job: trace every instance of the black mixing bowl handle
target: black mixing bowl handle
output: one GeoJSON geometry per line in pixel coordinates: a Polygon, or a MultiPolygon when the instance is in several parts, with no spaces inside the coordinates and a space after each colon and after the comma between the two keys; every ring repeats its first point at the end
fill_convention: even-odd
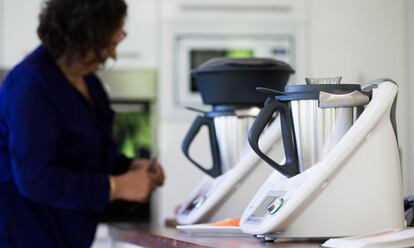
{"type": "Polygon", "coordinates": [[[289,108],[289,104],[286,102],[281,102],[273,98],[267,98],[263,108],[258,115],[248,133],[248,140],[251,147],[261,158],[275,169],[287,177],[291,177],[300,173],[298,160],[294,138],[294,133],[293,124],[289,108]],[[285,164],[281,165],[273,160],[260,150],[259,145],[259,139],[266,126],[271,120],[275,111],[280,113],[282,136],[285,153],[285,164]]]}
{"type": "Polygon", "coordinates": [[[196,166],[201,170],[207,174],[214,178],[220,176],[222,173],[221,159],[220,158],[218,143],[217,141],[213,118],[202,116],[197,116],[188,132],[187,133],[182,143],[182,150],[185,156],[196,166]],[[194,159],[190,157],[189,152],[189,148],[195,137],[199,132],[202,126],[206,125],[209,131],[211,149],[213,161],[213,165],[211,169],[207,169],[199,164],[194,159]]]}

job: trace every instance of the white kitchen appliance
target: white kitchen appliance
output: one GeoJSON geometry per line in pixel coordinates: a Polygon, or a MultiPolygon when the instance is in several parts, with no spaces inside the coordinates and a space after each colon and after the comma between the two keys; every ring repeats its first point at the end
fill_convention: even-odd
{"type": "MultiPolygon", "coordinates": [[[[263,85],[275,90],[282,89],[287,84],[289,77],[294,71],[287,63],[271,59],[259,58],[247,58],[241,59],[217,58],[208,61],[193,72],[204,104],[211,105],[212,111],[204,112],[196,117],[184,138],[182,144],[182,152],[194,165],[209,176],[202,181],[191,195],[188,201],[183,204],[179,210],[176,217],[179,224],[192,224],[202,222],[209,222],[232,217],[240,217],[248,202],[265,179],[271,174],[271,170],[254,152],[249,146],[247,136],[248,132],[268,95],[256,92],[256,87],[263,85]],[[196,154],[191,154],[191,146],[202,128],[208,128],[210,149],[197,150],[196,154]],[[211,154],[213,164],[210,168],[196,159],[205,154],[211,154]]],[[[281,143],[278,138],[262,143],[262,148],[267,149],[276,144],[271,150],[276,157],[280,158],[281,143]]],[[[276,125],[266,124],[270,137],[280,137],[279,121],[276,125]]]]}
{"type": "MultiPolygon", "coordinates": [[[[241,219],[241,227],[243,231],[263,239],[274,239],[280,237],[306,238],[332,237],[353,235],[391,228],[404,228],[402,180],[398,145],[396,136],[395,115],[395,105],[398,87],[391,79],[372,81],[363,91],[372,90],[372,98],[359,116],[335,145],[321,158],[314,165],[297,168],[296,176],[281,170],[274,171],[261,187],[246,208],[241,219]]],[[[262,139],[267,138],[267,134],[263,134],[262,139]]]]}
{"type": "MultiPolygon", "coordinates": [[[[234,217],[240,217],[250,200],[258,190],[262,182],[272,173],[272,169],[249,148],[241,157],[238,162],[234,167],[223,174],[214,178],[207,174],[190,195],[187,201],[182,204],[176,215],[177,222],[181,224],[191,224],[205,222],[212,222],[234,217]]],[[[282,158],[283,154],[279,121],[276,119],[273,124],[269,126],[265,132],[266,136],[261,140],[260,145],[264,151],[271,151],[268,155],[278,158],[282,158]]]]}

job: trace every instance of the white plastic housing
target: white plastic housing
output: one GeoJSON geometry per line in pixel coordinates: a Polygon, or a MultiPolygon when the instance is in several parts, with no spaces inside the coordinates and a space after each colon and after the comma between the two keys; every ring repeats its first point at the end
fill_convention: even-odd
{"type": "MultiPolygon", "coordinates": [[[[179,224],[192,224],[204,222],[212,222],[229,218],[240,217],[247,205],[259,188],[269,176],[273,170],[270,166],[260,159],[253,150],[249,148],[247,153],[243,155],[238,164],[233,168],[217,178],[213,178],[206,176],[196,187],[186,202],[182,204],[176,215],[176,219],[179,224]],[[204,195],[205,199],[199,207],[186,211],[191,202],[199,195],[204,195]]],[[[264,137],[261,139],[260,146],[265,152],[272,151],[267,154],[273,158],[278,160],[283,157],[283,147],[281,141],[280,122],[277,118],[264,132],[264,137]]]]}
{"type": "Polygon", "coordinates": [[[304,172],[289,179],[274,171],[250,202],[243,214],[241,221],[241,227],[244,233],[274,237],[293,237],[308,238],[345,236],[366,233],[388,228],[405,228],[403,205],[402,176],[397,140],[390,117],[391,109],[397,94],[398,88],[396,84],[387,81],[382,83],[374,90],[372,99],[358,119],[341,140],[322,161],[304,172]],[[260,223],[255,224],[249,219],[260,204],[270,194],[281,194],[284,202],[278,211],[272,215],[267,213],[260,223]]]}

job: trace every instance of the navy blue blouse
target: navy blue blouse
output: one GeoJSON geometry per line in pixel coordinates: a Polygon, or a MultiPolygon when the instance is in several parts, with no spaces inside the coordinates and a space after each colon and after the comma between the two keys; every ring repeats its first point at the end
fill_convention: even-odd
{"type": "Polygon", "coordinates": [[[112,139],[112,126],[113,114],[106,94],[98,78],[92,75],[85,77],[93,103],[92,105],[69,83],[49,53],[41,45],[9,73],[1,86],[0,93],[0,247],[89,247],[93,241],[99,214],[109,202],[109,188],[108,175],[121,173],[127,170],[131,160],[118,154],[112,139]]]}

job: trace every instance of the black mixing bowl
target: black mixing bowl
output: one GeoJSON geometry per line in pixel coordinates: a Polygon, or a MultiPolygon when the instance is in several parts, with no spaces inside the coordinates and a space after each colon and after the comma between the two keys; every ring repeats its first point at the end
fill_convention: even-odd
{"type": "Polygon", "coordinates": [[[194,76],[204,104],[219,105],[262,105],[268,96],[260,92],[256,91],[256,87],[263,87],[283,91],[288,81],[290,76],[294,71],[288,64],[278,60],[263,58],[216,58],[203,63],[200,67],[192,71],[192,75],[194,76]]]}

